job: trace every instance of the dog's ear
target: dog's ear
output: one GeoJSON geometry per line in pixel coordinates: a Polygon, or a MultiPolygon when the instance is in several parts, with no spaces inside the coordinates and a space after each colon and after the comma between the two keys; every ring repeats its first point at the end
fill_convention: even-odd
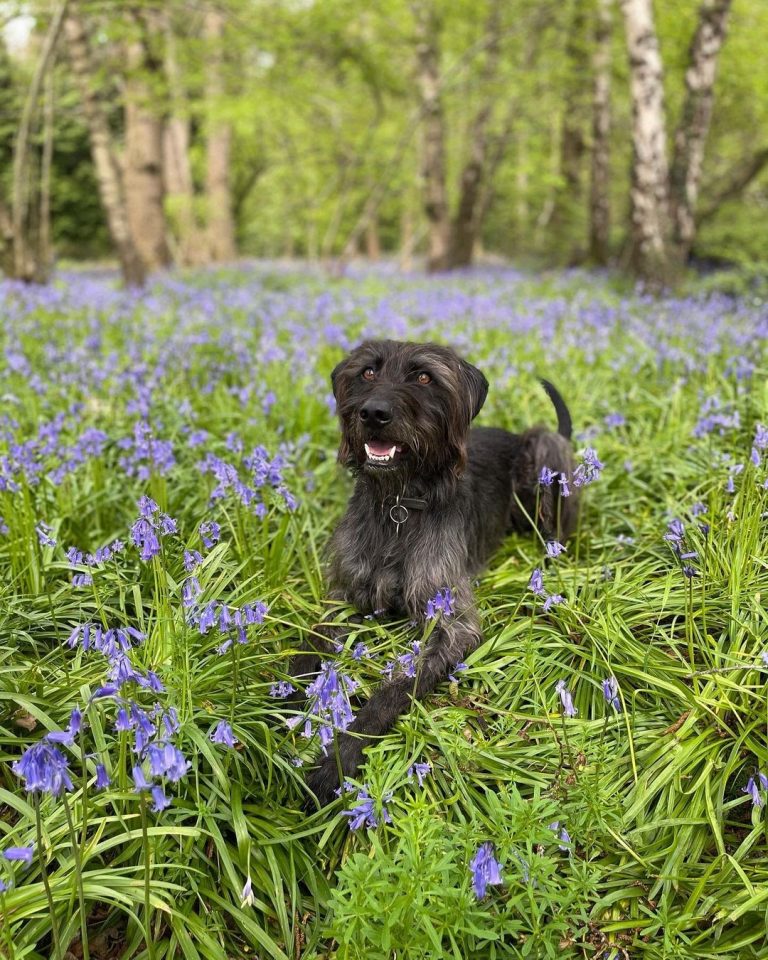
{"type": "Polygon", "coordinates": [[[331,381],[334,398],[338,399],[338,382],[339,376],[346,364],[348,358],[346,358],[339,362],[333,370],[331,374],[331,381]]]}
{"type": "Polygon", "coordinates": [[[479,369],[467,361],[461,360],[460,364],[461,374],[467,393],[468,409],[470,422],[478,415],[485,401],[489,386],[487,379],[479,369]]]}

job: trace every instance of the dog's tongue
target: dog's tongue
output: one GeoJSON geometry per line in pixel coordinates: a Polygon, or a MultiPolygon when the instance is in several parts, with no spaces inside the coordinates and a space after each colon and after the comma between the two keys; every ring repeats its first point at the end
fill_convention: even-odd
{"type": "Polygon", "coordinates": [[[367,444],[368,451],[375,456],[386,456],[390,454],[394,445],[392,443],[369,440],[367,444]]]}

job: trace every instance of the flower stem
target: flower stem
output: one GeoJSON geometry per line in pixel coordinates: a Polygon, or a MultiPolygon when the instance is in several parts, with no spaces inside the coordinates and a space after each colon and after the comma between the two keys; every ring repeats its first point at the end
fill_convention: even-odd
{"type": "Polygon", "coordinates": [[[87,921],[82,874],[82,858],[69,804],[65,792],[62,796],[65,813],[71,840],[76,872],[78,897],[80,909],[80,919],[81,941],[83,960],[89,960],[87,921]]]}
{"type": "Polygon", "coordinates": [[[54,946],[54,957],[58,960],[62,957],[58,924],[44,858],[41,811],[41,798],[38,793],[34,803],[36,820],[37,846],[42,880],[46,894],[51,921],[51,929],[54,946]]]}
{"type": "Polygon", "coordinates": [[[145,943],[149,960],[154,960],[154,945],[151,934],[150,925],[151,916],[150,907],[150,871],[151,863],[147,824],[146,798],[142,793],[140,802],[142,834],[144,851],[144,871],[145,943]]]}

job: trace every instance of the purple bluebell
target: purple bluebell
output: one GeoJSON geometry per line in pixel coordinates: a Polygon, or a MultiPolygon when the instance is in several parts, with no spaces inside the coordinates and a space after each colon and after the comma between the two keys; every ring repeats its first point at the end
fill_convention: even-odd
{"type": "Polygon", "coordinates": [[[567,852],[571,852],[571,838],[565,826],[561,826],[560,820],[549,824],[549,829],[555,833],[558,840],[560,850],[567,852]]]}
{"type": "Polygon", "coordinates": [[[377,829],[381,822],[391,824],[391,818],[385,805],[381,804],[381,820],[377,817],[374,800],[370,797],[367,788],[363,787],[359,789],[355,804],[351,809],[343,811],[343,815],[349,817],[349,829],[355,831],[364,826],[370,829],[377,829]]]}
{"type": "Polygon", "coordinates": [[[541,568],[535,568],[532,573],[529,581],[528,588],[530,590],[537,596],[543,596],[545,592],[543,584],[543,578],[541,568]]]}
{"type": "Polygon", "coordinates": [[[602,689],[603,695],[607,703],[611,706],[618,712],[622,712],[622,706],[621,701],[618,695],[619,691],[618,682],[614,676],[611,676],[602,681],[602,689]]]}
{"type": "Polygon", "coordinates": [[[754,777],[750,777],[746,786],[741,790],[750,796],[753,806],[759,808],[763,806],[764,801],[760,794],[760,789],[757,782],[754,777]]]}
{"type": "Polygon", "coordinates": [[[102,764],[97,764],[96,768],[95,789],[105,789],[109,787],[111,783],[110,778],[105,766],[102,764]]]}
{"type": "Polygon", "coordinates": [[[409,779],[412,779],[415,774],[419,787],[423,786],[424,780],[431,772],[431,765],[427,762],[417,762],[408,768],[407,775],[409,779]]]}
{"type": "Polygon", "coordinates": [[[294,694],[296,688],[289,681],[280,681],[270,686],[270,696],[276,698],[288,698],[293,692],[294,694]]]}
{"type": "Polygon", "coordinates": [[[255,897],[252,890],[252,880],[249,874],[241,892],[241,908],[243,908],[254,905],[255,901],[255,897]]]}
{"type": "Polygon", "coordinates": [[[67,730],[63,731],[54,731],[46,735],[46,739],[50,742],[57,743],[69,746],[73,745],[75,736],[80,732],[82,720],[82,712],[76,707],[72,712],[67,730]]]}
{"type": "Polygon", "coordinates": [[[34,844],[27,846],[15,846],[9,847],[2,851],[3,858],[11,862],[22,862],[28,865],[32,862],[34,854],[34,844]]]}
{"type": "Polygon", "coordinates": [[[548,467],[543,465],[538,480],[539,484],[547,487],[551,486],[557,474],[548,467]]]}
{"type": "Polygon", "coordinates": [[[230,748],[234,748],[238,742],[229,723],[222,719],[217,725],[210,735],[211,742],[224,745],[230,748]]]}
{"type": "Polygon", "coordinates": [[[479,848],[470,864],[470,869],[472,876],[473,891],[477,899],[481,900],[485,897],[488,886],[503,884],[500,870],[501,864],[496,860],[494,845],[490,842],[485,842],[479,848]]]}
{"type": "Polygon", "coordinates": [[[41,546],[50,547],[55,547],[57,542],[52,536],[53,530],[52,526],[40,520],[35,527],[39,542],[41,546]]]}
{"type": "Polygon", "coordinates": [[[573,703],[572,696],[566,685],[565,680],[561,680],[556,683],[555,689],[560,698],[564,717],[572,717],[576,716],[578,712],[573,703]]]}
{"type": "Polygon", "coordinates": [[[546,541],[546,553],[551,558],[556,558],[566,550],[565,546],[558,541],[546,541]]]}
{"type": "Polygon", "coordinates": [[[205,547],[209,549],[219,542],[221,534],[221,526],[216,522],[211,520],[202,522],[198,528],[200,536],[205,547]]]}
{"type": "Polygon", "coordinates": [[[438,590],[434,597],[428,601],[425,612],[426,619],[432,619],[436,617],[437,613],[441,613],[447,617],[453,615],[455,601],[452,592],[450,588],[446,588],[438,590]]]}
{"type": "Polygon", "coordinates": [[[153,802],[151,808],[152,812],[158,813],[161,812],[171,805],[171,801],[166,795],[162,785],[153,785],[150,789],[153,802]]]}
{"type": "Polygon", "coordinates": [[[26,790],[31,793],[38,792],[48,793],[58,798],[62,791],[74,790],[67,761],[63,754],[55,747],[43,740],[28,748],[20,759],[12,764],[12,770],[25,781],[26,790]]]}

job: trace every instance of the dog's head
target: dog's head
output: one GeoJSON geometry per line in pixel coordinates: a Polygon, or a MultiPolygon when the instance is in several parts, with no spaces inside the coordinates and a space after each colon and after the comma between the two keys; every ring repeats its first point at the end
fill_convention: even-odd
{"type": "Polygon", "coordinates": [[[372,475],[416,472],[427,475],[449,470],[461,474],[466,463],[466,440],[470,424],[483,405],[488,389],[487,380],[478,369],[458,356],[454,350],[439,345],[381,340],[364,342],[333,370],[332,381],[342,433],[338,459],[341,463],[372,475]]]}

